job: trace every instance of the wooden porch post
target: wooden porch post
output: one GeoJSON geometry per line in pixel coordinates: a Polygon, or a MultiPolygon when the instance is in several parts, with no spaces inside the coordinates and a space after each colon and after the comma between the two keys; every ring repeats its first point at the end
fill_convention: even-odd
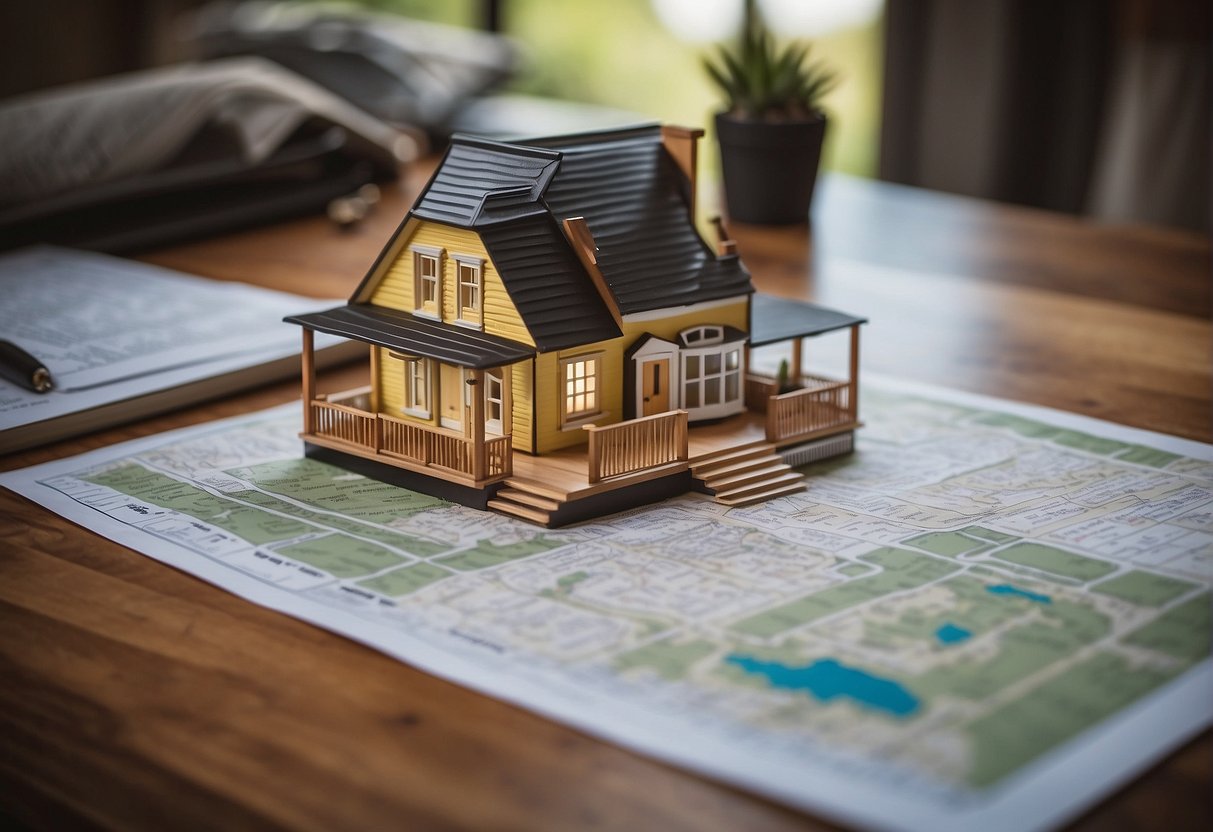
{"type": "Polygon", "coordinates": [[[850,369],[848,407],[851,422],[857,421],[858,405],[859,348],[859,324],[855,324],[850,327],[850,369]]]}
{"type": "Polygon", "coordinates": [[[802,355],[803,337],[797,337],[793,339],[793,351],[791,359],[790,372],[790,381],[794,384],[800,384],[802,376],[802,355]]]}
{"type": "Polygon", "coordinates": [[[484,371],[475,368],[472,372],[473,388],[471,413],[472,441],[472,476],[475,481],[479,482],[485,478],[487,467],[485,441],[485,402],[484,371]]]}
{"type": "Polygon", "coordinates": [[[303,412],[303,433],[308,434],[313,432],[312,414],[311,405],[315,395],[315,381],[314,344],[313,331],[305,327],[302,330],[302,390],[303,412]]]}

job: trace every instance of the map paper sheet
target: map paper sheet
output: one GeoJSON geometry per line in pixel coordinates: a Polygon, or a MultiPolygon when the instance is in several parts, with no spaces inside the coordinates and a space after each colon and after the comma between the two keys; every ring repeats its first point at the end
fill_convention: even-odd
{"type": "Polygon", "coordinates": [[[1210,601],[1213,584],[1213,447],[1070,415],[966,394],[882,382],[865,385],[856,454],[808,467],[807,491],[752,507],[729,509],[697,494],[566,529],[550,530],[398,489],[302,457],[296,405],[133,442],[1,476],[6,486],[109,538],[249,599],[375,647],[410,664],[640,751],[847,823],[878,829],[1039,829],[1074,815],[1208,724],[1213,713],[1210,601]]]}

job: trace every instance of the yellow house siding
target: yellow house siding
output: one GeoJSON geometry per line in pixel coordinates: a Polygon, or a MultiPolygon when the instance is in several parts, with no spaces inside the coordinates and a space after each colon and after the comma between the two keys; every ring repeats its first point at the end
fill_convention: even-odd
{"type": "Polygon", "coordinates": [[[378,378],[372,380],[378,390],[381,412],[400,417],[404,402],[404,362],[397,358],[393,357],[387,349],[380,347],[376,347],[379,357],[378,365],[379,369],[378,378]]]}
{"type": "Polygon", "coordinates": [[[685,329],[699,325],[716,324],[731,326],[748,333],[748,301],[743,299],[733,304],[699,311],[679,313],[674,309],[669,316],[653,320],[634,322],[625,320],[622,327],[624,334],[624,343],[629,346],[636,340],[647,333],[669,341],[675,341],[679,333],[685,329]]]}
{"type": "Polygon", "coordinates": [[[379,368],[378,377],[372,380],[379,392],[380,412],[398,418],[429,425],[437,425],[437,409],[434,404],[435,388],[435,376],[439,371],[437,362],[431,364],[430,418],[421,418],[404,412],[405,398],[405,364],[403,360],[392,355],[386,348],[376,347],[379,352],[379,368]]]}
{"type": "Polygon", "coordinates": [[[601,367],[599,378],[600,406],[601,416],[590,421],[601,426],[623,420],[623,376],[622,367],[624,339],[614,339],[565,350],[540,354],[535,361],[535,399],[537,426],[537,452],[541,454],[586,442],[586,432],[579,426],[567,429],[561,428],[561,414],[563,406],[564,381],[560,374],[561,360],[600,352],[601,367]]]}
{"type": "Polygon", "coordinates": [[[570,430],[561,429],[563,381],[560,375],[560,359],[598,352],[602,352],[601,388],[603,416],[592,421],[599,426],[623,421],[623,391],[625,380],[624,351],[646,332],[673,342],[681,331],[694,326],[708,324],[730,325],[744,331],[748,331],[748,300],[740,298],[737,302],[708,309],[685,312],[674,310],[667,316],[639,322],[623,322],[624,338],[539,355],[535,362],[535,408],[537,452],[541,454],[586,442],[585,432],[578,427],[570,430]]]}
{"type": "Polygon", "coordinates": [[[472,231],[423,220],[418,224],[370,296],[369,301],[374,304],[408,312],[414,312],[414,256],[409,246],[420,245],[443,250],[444,254],[440,259],[442,287],[442,319],[453,324],[458,318],[458,265],[453,255],[467,255],[481,258],[484,262],[482,274],[482,308],[484,332],[534,346],[534,341],[509,297],[500,277],[478,235],[472,231]]]}
{"type": "Polygon", "coordinates": [[[533,438],[533,410],[532,406],[533,378],[532,362],[528,360],[513,365],[511,381],[512,417],[512,447],[516,450],[534,453],[533,438]]]}

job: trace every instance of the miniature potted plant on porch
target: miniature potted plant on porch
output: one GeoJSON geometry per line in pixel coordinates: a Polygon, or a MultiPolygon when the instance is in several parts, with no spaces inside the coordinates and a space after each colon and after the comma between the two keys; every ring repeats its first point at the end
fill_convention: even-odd
{"type": "Polygon", "coordinates": [[[827,120],[819,105],[821,97],[834,85],[837,76],[817,62],[809,63],[809,44],[792,43],[780,49],[758,14],[755,0],[746,0],[741,38],[734,50],[721,46],[715,58],[703,61],[706,71],[725,96],[728,108],[714,117],[721,154],[727,212],[732,220],[762,224],[785,224],[807,222],[818,169],[827,120]]]}
{"type": "Polygon", "coordinates": [[[791,379],[789,375],[789,365],[787,359],[781,359],[777,373],[776,385],[778,394],[783,394],[803,389],[803,386],[798,379],[791,379]]]}

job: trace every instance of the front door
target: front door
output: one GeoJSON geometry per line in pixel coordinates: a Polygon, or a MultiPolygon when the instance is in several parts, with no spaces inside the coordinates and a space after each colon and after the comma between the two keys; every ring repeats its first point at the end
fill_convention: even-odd
{"type": "Polygon", "coordinates": [[[458,430],[462,428],[463,420],[465,391],[464,372],[461,368],[444,364],[440,364],[440,423],[442,427],[458,430]]]}
{"type": "Polygon", "coordinates": [[[669,410],[669,394],[670,362],[668,358],[655,359],[643,361],[641,367],[642,391],[642,399],[641,416],[647,416],[663,413],[669,410]]]}

